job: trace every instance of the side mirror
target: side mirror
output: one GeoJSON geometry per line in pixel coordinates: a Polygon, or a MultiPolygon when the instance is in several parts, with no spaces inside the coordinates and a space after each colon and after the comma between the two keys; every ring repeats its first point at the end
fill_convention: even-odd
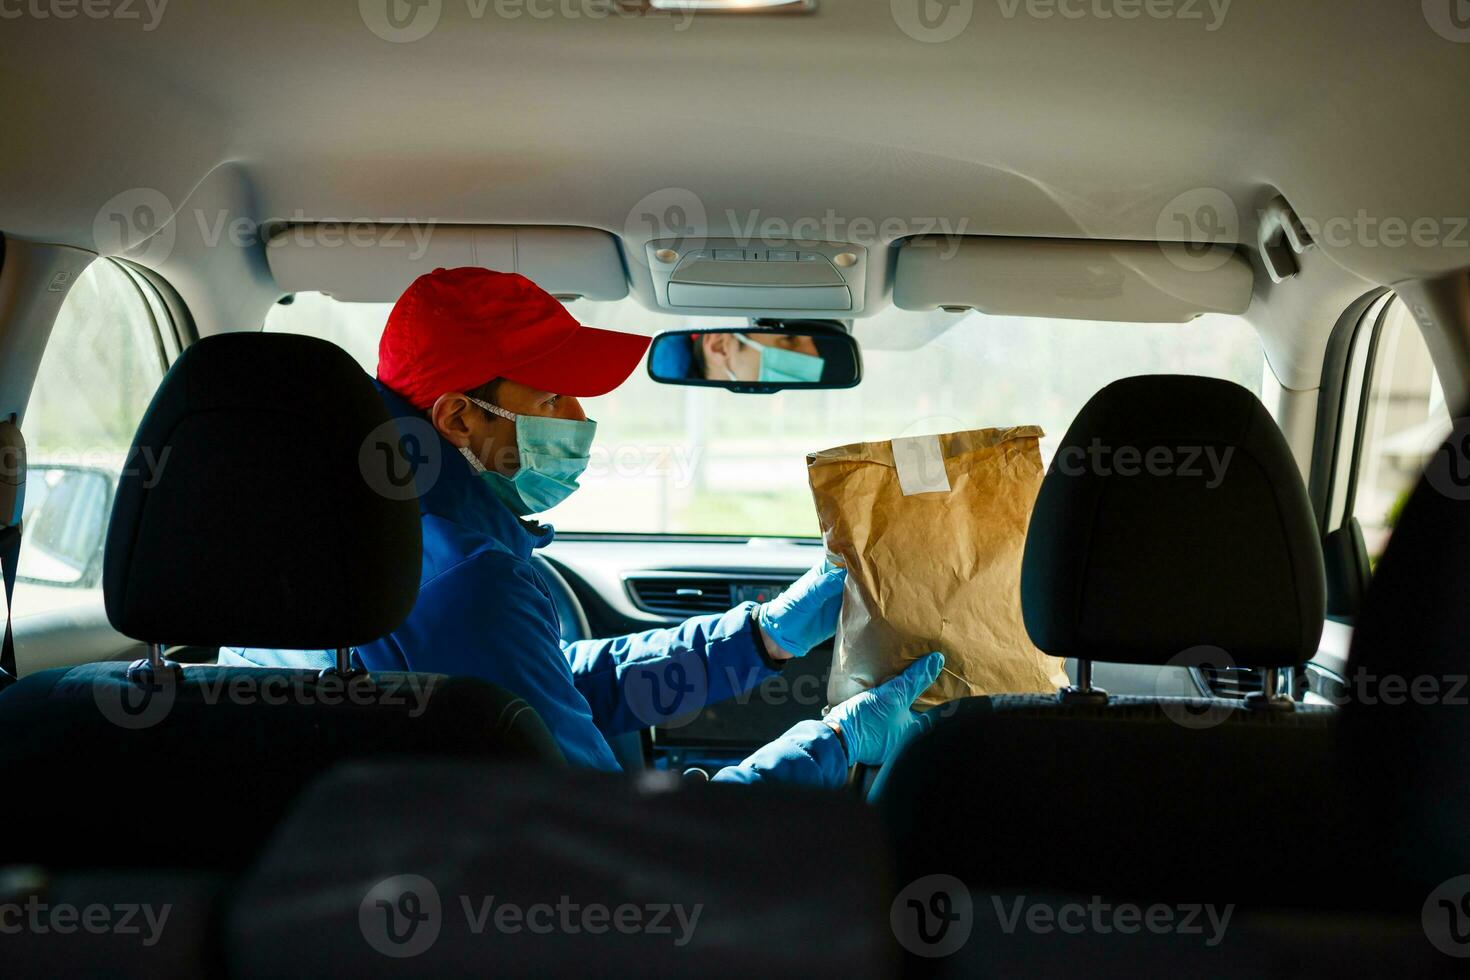
{"type": "Polygon", "coordinates": [[[719,329],[666,332],[655,336],[648,359],[649,376],[659,383],[722,388],[736,392],[758,394],[785,390],[851,388],[861,382],[862,373],[861,355],[856,340],[839,325],[820,321],[786,321],[778,326],[760,325],[741,330],[719,329]]]}
{"type": "Polygon", "coordinates": [[[27,467],[23,548],[17,574],[19,581],[55,587],[92,588],[100,582],[104,547],[116,477],[105,469],[81,466],[35,464],[27,467]]]}

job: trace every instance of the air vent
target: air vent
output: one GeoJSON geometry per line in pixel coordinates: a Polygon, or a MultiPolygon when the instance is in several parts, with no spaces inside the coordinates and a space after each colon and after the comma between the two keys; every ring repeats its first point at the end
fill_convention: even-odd
{"type": "Polygon", "coordinates": [[[742,576],[671,574],[631,578],[626,583],[631,599],[640,609],[657,614],[681,617],[714,612],[723,612],[744,601],[763,601],[777,595],[791,580],[770,580],[748,579],[742,576]]]}
{"type": "Polygon", "coordinates": [[[651,612],[684,615],[725,611],[733,606],[731,582],[725,579],[675,578],[633,578],[627,582],[631,596],[639,607],[651,612]]]}
{"type": "Polygon", "coordinates": [[[1209,695],[1218,698],[1234,700],[1243,700],[1248,694],[1261,692],[1263,688],[1262,674],[1253,668],[1243,667],[1230,667],[1222,668],[1205,665],[1191,668],[1191,672],[1202,690],[1209,695]]]}

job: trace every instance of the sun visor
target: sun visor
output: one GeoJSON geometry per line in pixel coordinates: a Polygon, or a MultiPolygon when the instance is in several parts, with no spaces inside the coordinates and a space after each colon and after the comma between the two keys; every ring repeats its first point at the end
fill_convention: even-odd
{"type": "Polygon", "coordinates": [[[977,237],[914,239],[899,247],[894,283],[894,304],[900,308],[919,311],[972,308],[988,314],[1126,322],[1185,322],[1205,313],[1244,313],[1252,298],[1253,274],[1248,261],[1231,246],[1170,243],[977,237]]]}
{"type": "Polygon", "coordinates": [[[347,302],[393,302],[417,276],[440,268],[475,266],[505,272],[518,272],[559,298],[580,297],[595,300],[618,300],[627,295],[627,283],[615,238],[599,230],[567,227],[446,225],[408,221],[397,223],[358,223],[324,222],[293,225],[277,232],[267,242],[267,259],[274,277],[282,292],[320,291],[347,302]]]}

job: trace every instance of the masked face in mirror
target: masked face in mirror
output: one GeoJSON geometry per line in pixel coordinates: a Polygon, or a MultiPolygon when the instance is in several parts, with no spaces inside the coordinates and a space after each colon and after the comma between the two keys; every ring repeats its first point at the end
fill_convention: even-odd
{"type": "Polygon", "coordinates": [[[789,389],[844,388],[858,384],[862,379],[861,355],[856,341],[841,324],[815,320],[798,322],[807,329],[781,328],[758,322],[747,328],[673,331],[658,334],[651,345],[647,371],[653,380],[667,384],[722,388],[740,393],[759,394],[789,389]]]}
{"type": "Polygon", "coordinates": [[[703,334],[695,338],[702,356],[695,356],[696,365],[702,364],[704,379],[719,381],[814,382],[821,380],[825,360],[819,355],[814,338],[808,335],[772,333],[745,333],[732,331],[703,334]]]}

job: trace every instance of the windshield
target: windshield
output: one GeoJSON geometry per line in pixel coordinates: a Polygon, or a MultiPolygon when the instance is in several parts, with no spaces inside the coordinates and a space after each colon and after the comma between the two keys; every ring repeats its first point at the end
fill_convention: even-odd
{"type": "MultiPolygon", "coordinates": [[[[1267,375],[1262,347],[1253,329],[1237,316],[1207,315],[1186,324],[1129,324],[941,313],[914,313],[891,308],[854,326],[863,350],[864,381],[853,389],[751,395],[655,383],[641,369],[613,394],[583,401],[588,416],[598,422],[597,442],[580,490],[544,517],[562,531],[800,536],[820,534],[805,471],[806,453],[854,442],[986,427],[1031,424],[1043,426],[1042,454],[1047,460],[1073,417],[1089,397],[1112,380],[1138,374],[1179,373],[1225,378],[1260,394],[1267,375]]],[[[273,307],[265,329],[318,335],[345,347],[371,373],[375,370],[377,342],[390,308],[389,304],[347,304],[316,294],[300,294],[292,304],[273,307]]],[[[574,301],[567,308],[584,324],[644,334],[706,326],[741,326],[746,321],[652,313],[630,298],[614,302],[574,301]]]]}

